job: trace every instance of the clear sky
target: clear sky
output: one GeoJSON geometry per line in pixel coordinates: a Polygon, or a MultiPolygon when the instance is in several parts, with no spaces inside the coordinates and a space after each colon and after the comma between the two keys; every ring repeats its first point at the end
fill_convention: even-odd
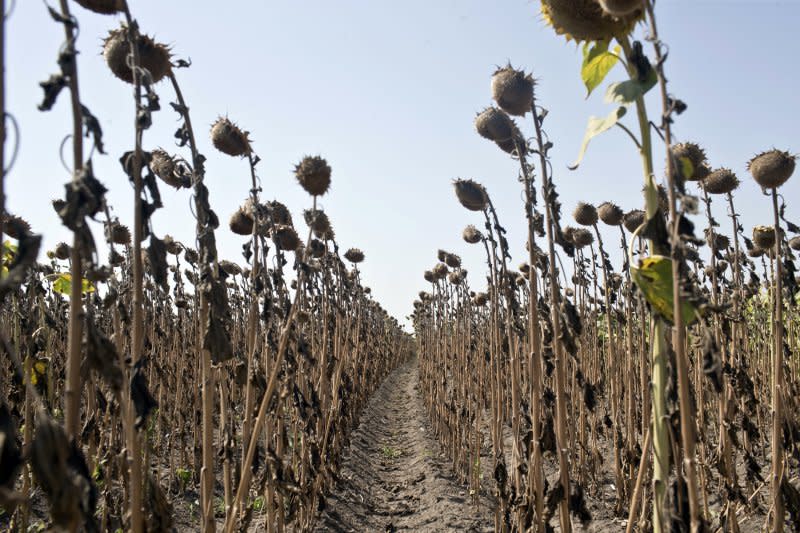
{"type": "MultiPolygon", "coordinates": [[[[566,216],[579,200],[597,203],[611,199],[626,209],[641,206],[641,165],[633,145],[618,128],[594,140],[580,169],[566,170],[577,154],[588,116],[609,113],[601,88],[587,101],[579,75],[581,52],[543,24],[537,0],[408,0],[401,2],[366,0],[292,0],[274,1],[143,0],[130,2],[142,30],[171,45],[176,58],[192,58],[192,68],[178,71],[207,162],[207,177],[212,206],[225,221],[249,192],[247,162],[220,154],[212,148],[207,129],[218,115],[227,115],[250,133],[261,162],[258,168],[264,199],[277,199],[289,205],[299,226],[310,199],[293,179],[292,168],[305,154],[322,154],[333,168],[333,183],[320,204],[330,216],[341,246],[364,249],[363,279],[387,310],[400,319],[410,313],[417,292],[427,287],[421,273],[435,263],[438,247],[462,255],[473,288],[485,288],[482,251],[461,241],[463,226],[481,221],[456,202],[451,183],[456,176],[474,178],[486,186],[509,233],[515,266],[523,259],[525,234],[521,185],[516,180],[518,164],[473,131],[474,114],[490,103],[489,81],[495,66],[508,62],[535,75],[539,103],[551,111],[544,124],[554,144],[553,165],[566,216]]],[[[689,105],[673,126],[677,139],[697,141],[706,149],[711,165],[731,167],[743,181],[735,200],[746,228],[771,222],[771,205],[745,171],[746,162],[757,152],[774,147],[800,154],[800,116],[797,31],[800,26],[800,0],[659,0],[657,8],[661,36],[671,49],[666,67],[670,91],[689,105]]],[[[59,145],[72,128],[66,91],[50,113],[36,111],[42,95],[38,83],[57,70],[55,61],[64,31],[49,18],[43,1],[19,0],[7,28],[7,105],[22,127],[19,158],[7,181],[7,208],[29,220],[36,232],[44,233],[47,249],[69,236],[50,206],[70,177],[59,160],[59,145]]],[[[121,22],[118,18],[97,15],[69,2],[80,23],[79,74],[83,101],[101,121],[108,155],[95,157],[95,174],[110,189],[108,200],[123,223],[131,223],[133,194],[117,160],[133,144],[133,89],[111,75],[100,56],[103,35],[121,22]]],[[[195,239],[189,192],[161,187],[164,205],[153,219],[156,234],[168,233],[187,243],[195,239]]],[[[156,86],[163,104],[145,138],[145,149],[163,147],[172,153],[177,117],[166,104],[174,99],[168,82],[156,86]]],[[[221,255],[241,263],[242,239],[222,227],[217,236],[221,255]]],[[[787,215],[796,222],[800,217],[800,171],[781,191],[789,201],[787,215]]],[[[659,101],[650,101],[651,115],[658,118],[659,101]]],[[[619,66],[607,79],[623,79],[619,66]]],[[[521,125],[530,134],[530,115],[521,125]]],[[[724,232],[730,234],[730,222],[722,220],[724,232]]],[[[720,204],[715,212],[721,220],[725,212],[720,204]]]]}

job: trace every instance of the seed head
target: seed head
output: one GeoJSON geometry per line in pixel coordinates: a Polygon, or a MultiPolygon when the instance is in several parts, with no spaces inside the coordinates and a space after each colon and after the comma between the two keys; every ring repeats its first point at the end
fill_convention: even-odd
{"type": "Polygon", "coordinates": [[[276,200],[269,201],[265,205],[267,213],[273,224],[279,224],[293,226],[292,216],[287,206],[284,204],[276,200]]]}
{"type": "Polygon", "coordinates": [[[595,207],[589,203],[579,202],[576,207],[573,213],[573,217],[578,224],[585,226],[593,226],[597,223],[598,217],[598,213],[595,207]]]}
{"type": "Polygon", "coordinates": [[[364,258],[364,253],[360,249],[356,248],[351,248],[346,251],[344,255],[345,259],[346,259],[352,263],[357,264],[363,262],[364,258]]]}
{"type": "Polygon", "coordinates": [[[479,307],[482,307],[486,305],[488,301],[488,295],[484,292],[479,292],[474,296],[473,300],[473,304],[479,307]]]}
{"type": "Polygon", "coordinates": [[[192,265],[196,264],[199,259],[199,255],[197,251],[191,248],[185,248],[184,253],[184,257],[187,262],[192,265]]]}
{"type": "MultiPolygon", "coordinates": [[[[709,172],[706,163],[706,155],[703,149],[699,145],[689,142],[677,144],[671,147],[671,152],[675,173],[683,179],[681,180],[697,181],[701,179],[709,172]],[[684,168],[687,161],[689,169],[684,168]],[[685,173],[688,169],[689,173],[685,173]]],[[[637,2],[641,6],[641,0],[637,2]]]]}
{"type": "Polygon", "coordinates": [[[326,248],[325,244],[321,241],[317,239],[311,239],[308,249],[309,253],[312,258],[320,258],[324,256],[326,252],[326,248]]]}
{"type": "Polygon", "coordinates": [[[478,133],[483,137],[496,142],[508,141],[518,135],[519,131],[516,125],[510,117],[503,111],[494,107],[488,107],[477,115],[475,121],[475,126],[478,133]]]}
{"type": "Polygon", "coordinates": [[[471,211],[482,211],[488,207],[489,200],[488,195],[484,187],[478,183],[470,179],[465,180],[461,179],[456,179],[454,184],[456,195],[462,206],[471,211]]]}
{"type": "Polygon", "coordinates": [[[709,246],[713,249],[719,251],[726,250],[730,244],[730,240],[727,236],[713,232],[709,232],[706,239],[709,246]]]}
{"type": "Polygon", "coordinates": [[[511,115],[522,116],[531,111],[533,100],[534,80],[532,76],[514,68],[510,64],[496,70],[492,76],[491,87],[492,96],[502,110],[511,115]]]}
{"type": "Polygon", "coordinates": [[[606,224],[610,226],[619,226],[622,222],[624,217],[624,213],[619,206],[611,202],[604,202],[598,206],[597,211],[600,219],[606,224]]]}
{"type": "MultiPolygon", "coordinates": [[[[103,53],[106,63],[114,75],[125,82],[133,84],[134,80],[133,72],[129,65],[130,48],[128,40],[127,27],[123,27],[110,31],[108,36],[105,40],[103,53]]],[[[139,34],[138,39],[138,53],[141,67],[149,71],[153,83],[160,81],[171,71],[171,55],[168,47],[155,41],[147,35],[139,34]]]]}
{"type": "Polygon", "coordinates": [[[120,0],[75,0],[78,4],[87,9],[96,13],[108,15],[117,13],[123,10],[122,3],[120,0]]]}
{"type": "Polygon", "coordinates": [[[232,215],[229,222],[229,226],[231,231],[239,235],[247,236],[252,235],[254,222],[252,215],[244,206],[240,206],[232,215]]]}
{"type": "Polygon", "coordinates": [[[702,187],[710,194],[727,194],[732,192],[738,187],[740,182],[737,177],[730,169],[724,168],[720,168],[713,171],[701,181],[702,187]]]}
{"type": "Polygon", "coordinates": [[[445,277],[449,272],[446,264],[442,263],[438,263],[433,267],[432,271],[436,279],[441,279],[445,277]]]}
{"type": "Polygon", "coordinates": [[[248,132],[243,131],[235,124],[226,117],[221,117],[212,125],[211,132],[211,137],[213,145],[220,151],[228,155],[235,156],[244,156],[250,154],[252,150],[248,136],[248,132]]]}
{"type": "Polygon", "coordinates": [[[528,153],[528,147],[527,143],[521,134],[511,138],[501,141],[496,141],[496,144],[500,149],[509,154],[519,156],[519,150],[522,150],[523,154],[528,153]]]}
{"type": "Polygon", "coordinates": [[[306,156],[294,169],[295,175],[301,186],[312,196],[320,196],[326,194],[331,182],[331,168],[323,158],[318,156],[306,156]]]}
{"type": "Polygon", "coordinates": [[[554,29],[557,34],[566,36],[567,40],[584,41],[593,41],[612,38],[618,36],[626,35],[630,32],[642,13],[634,11],[632,15],[617,18],[607,15],[596,0],[541,0],[541,12],[546,23],[554,29]]]}
{"type": "Polygon", "coordinates": [[[13,239],[19,240],[22,237],[31,233],[31,228],[29,223],[21,217],[7,213],[3,214],[3,230],[6,235],[13,239]]]}
{"type": "Polygon", "coordinates": [[[753,241],[757,247],[766,250],[773,248],[775,246],[776,238],[774,227],[770,226],[758,225],[753,228],[753,241]]]}
{"type": "Polygon", "coordinates": [[[431,283],[435,281],[435,277],[432,271],[428,270],[427,269],[424,273],[424,278],[427,282],[431,282],[431,283]]]}
{"type": "Polygon", "coordinates": [[[584,228],[574,228],[571,234],[571,242],[579,249],[583,247],[591,245],[594,241],[594,237],[592,233],[588,230],[584,228]]]}
{"type": "Polygon", "coordinates": [[[286,251],[296,251],[301,245],[300,239],[293,227],[285,225],[276,225],[272,233],[272,239],[278,249],[286,251]]]}
{"type": "Polygon", "coordinates": [[[461,264],[461,260],[459,256],[455,254],[448,253],[445,257],[444,261],[447,266],[454,269],[460,268],[461,264]]]}
{"type": "Polygon", "coordinates": [[[623,220],[623,224],[627,230],[631,233],[635,232],[645,221],[645,213],[643,210],[635,209],[630,211],[625,214],[623,220]]]}
{"type": "Polygon", "coordinates": [[[793,236],[788,242],[789,247],[793,250],[798,251],[800,251],[800,236],[793,236]]]}
{"type": "Polygon", "coordinates": [[[227,260],[223,260],[219,262],[220,268],[228,275],[232,276],[241,275],[242,271],[241,267],[235,263],[227,260]]]}
{"type": "Polygon", "coordinates": [[[469,225],[462,231],[462,236],[465,242],[472,244],[478,243],[482,240],[483,236],[481,232],[473,225],[469,225]]]}
{"type": "Polygon", "coordinates": [[[168,185],[177,188],[183,187],[188,188],[191,184],[189,178],[181,173],[173,158],[166,152],[160,149],[152,150],[149,165],[154,174],[168,185]]]}
{"type": "Polygon", "coordinates": [[[167,252],[173,255],[179,255],[183,249],[181,243],[177,241],[170,235],[165,235],[163,241],[167,252]]]}
{"type": "Polygon", "coordinates": [[[306,223],[318,239],[327,240],[331,240],[333,237],[333,232],[329,218],[324,212],[318,209],[314,210],[304,210],[304,218],[306,223]]]}
{"type": "Polygon", "coordinates": [[[65,260],[69,258],[71,254],[71,247],[67,244],[63,242],[59,242],[56,246],[54,250],[54,254],[56,258],[61,260],[65,260]]]}
{"type": "Polygon", "coordinates": [[[784,184],[791,176],[794,173],[796,157],[780,150],[774,149],[769,151],[759,154],[749,161],[747,167],[750,172],[757,183],[765,189],[777,188],[784,184]]]}

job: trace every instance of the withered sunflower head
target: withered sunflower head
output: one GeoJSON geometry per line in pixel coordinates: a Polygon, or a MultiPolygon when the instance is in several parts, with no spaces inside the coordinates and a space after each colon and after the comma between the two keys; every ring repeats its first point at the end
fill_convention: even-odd
{"type": "Polygon", "coordinates": [[[266,203],[265,205],[268,214],[273,224],[279,224],[293,226],[293,222],[291,213],[286,205],[276,200],[273,200],[266,203]]]}
{"type": "Polygon", "coordinates": [[[708,173],[707,161],[705,152],[698,144],[690,142],[676,144],[671,147],[671,153],[676,172],[683,180],[696,181],[703,179],[708,173]]]}
{"type": "MultiPolygon", "coordinates": [[[[123,26],[119,29],[111,30],[104,42],[103,53],[106,63],[115,76],[128,83],[134,83],[133,71],[129,65],[130,50],[127,27],[123,26]]],[[[143,34],[138,35],[138,52],[140,65],[149,72],[153,83],[159,82],[172,70],[170,49],[165,45],[156,42],[150,37],[143,34]]]]}
{"type": "Polygon", "coordinates": [[[273,241],[279,250],[290,251],[297,251],[301,246],[301,241],[296,231],[292,226],[284,225],[278,225],[273,228],[272,237],[273,241]]]}
{"type": "Polygon", "coordinates": [[[302,160],[294,169],[295,175],[301,186],[312,196],[320,196],[326,194],[331,182],[331,168],[323,157],[315,156],[306,156],[302,160]]]}
{"type": "Polygon", "coordinates": [[[791,176],[794,173],[796,157],[786,152],[775,149],[758,154],[749,161],[747,167],[756,182],[765,189],[777,188],[783,185],[791,176]]]}
{"type": "Polygon", "coordinates": [[[514,69],[509,63],[508,65],[497,69],[492,76],[491,87],[492,96],[502,110],[511,115],[522,116],[531,111],[533,101],[535,81],[531,75],[519,70],[514,69]]]}
{"type": "Polygon", "coordinates": [[[773,248],[775,246],[776,238],[775,230],[773,226],[758,225],[753,228],[752,236],[754,244],[761,249],[766,250],[773,248]]]}
{"type": "Polygon", "coordinates": [[[474,121],[476,130],[481,136],[492,141],[497,142],[507,141],[520,135],[519,131],[515,123],[504,111],[494,107],[489,107],[478,113],[474,121]]]}
{"type": "Polygon", "coordinates": [[[586,41],[609,40],[615,37],[629,34],[642,15],[642,10],[623,17],[614,17],[605,13],[599,3],[595,0],[541,0],[541,13],[546,23],[554,29],[557,34],[565,36],[567,40],[586,41]]]}
{"type": "Polygon", "coordinates": [[[583,202],[579,202],[573,212],[573,219],[579,224],[583,226],[593,226],[597,223],[598,217],[597,209],[591,204],[583,202]]]}
{"type": "Polygon", "coordinates": [[[619,226],[622,222],[624,217],[624,213],[620,207],[611,202],[603,202],[598,206],[597,210],[599,218],[606,224],[612,226],[619,226]]]}
{"type": "Polygon", "coordinates": [[[708,194],[725,194],[733,192],[738,187],[740,182],[737,177],[730,169],[724,168],[720,168],[711,172],[701,181],[701,185],[708,194]]]}
{"type": "Polygon", "coordinates": [[[465,242],[472,244],[478,243],[482,240],[483,236],[481,232],[473,225],[469,225],[462,231],[462,236],[465,242]]]}
{"type": "Polygon", "coordinates": [[[123,11],[123,3],[119,0],[74,0],[84,8],[99,14],[110,15],[123,11]]]}
{"type": "Polygon", "coordinates": [[[488,195],[484,187],[480,184],[470,179],[458,179],[454,181],[454,186],[457,197],[462,206],[471,211],[482,211],[488,207],[489,201],[488,195]]]}
{"type": "Polygon", "coordinates": [[[232,214],[229,223],[231,231],[239,235],[247,236],[252,235],[253,231],[254,221],[251,213],[248,213],[247,209],[243,206],[241,206],[232,214]]]}
{"type": "Polygon", "coordinates": [[[360,249],[356,248],[351,248],[346,251],[344,255],[345,259],[346,259],[352,263],[357,264],[363,262],[364,258],[364,254],[360,249]]]}
{"type": "Polygon", "coordinates": [[[216,122],[212,125],[211,132],[211,137],[213,145],[220,151],[228,155],[241,157],[250,154],[252,150],[247,132],[243,131],[235,124],[226,117],[219,117],[216,122]]]}
{"type": "Polygon", "coordinates": [[[31,233],[31,228],[29,223],[21,217],[7,213],[3,214],[3,233],[13,239],[19,240],[22,237],[31,233]]]}
{"type": "Polygon", "coordinates": [[[645,213],[643,210],[635,209],[627,212],[624,216],[623,220],[623,224],[627,230],[631,233],[635,232],[645,221],[645,213]]]}
{"type": "Polygon", "coordinates": [[[444,261],[447,266],[454,269],[460,268],[461,264],[461,259],[458,255],[454,254],[448,253],[445,257],[444,261]]]}

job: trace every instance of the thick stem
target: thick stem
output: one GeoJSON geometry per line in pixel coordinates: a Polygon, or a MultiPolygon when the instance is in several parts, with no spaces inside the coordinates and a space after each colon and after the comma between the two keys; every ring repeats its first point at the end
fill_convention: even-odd
{"type": "Polygon", "coordinates": [[[549,174],[541,126],[541,119],[538,113],[534,112],[533,116],[542,177],[542,192],[546,208],[545,213],[546,219],[545,223],[547,235],[549,263],[550,305],[553,334],[553,345],[555,357],[556,385],[556,435],[559,465],[559,477],[564,496],[559,504],[560,523],[562,533],[571,533],[571,523],[569,513],[569,503],[570,481],[566,418],[566,399],[565,395],[566,379],[566,356],[561,340],[561,328],[559,312],[559,303],[560,291],[558,285],[556,260],[554,246],[554,219],[549,194],[552,184],[549,174]]]}
{"type": "MultiPolygon", "coordinates": [[[[77,440],[79,436],[80,411],[82,383],[80,373],[83,313],[82,302],[82,268],[81,245],[79,237],[75,233],[71,250],[70,265],[71,283],[68,334],[68,351],[66,369],[65,405],[65,429],[69,437],[77,440]]],[[[82,118],[78,80],[77,59],[74,55],[71,74],[68,79],[73,122],[72,140],[73,156],[73,180],[77,180],[83,167],[83,151],[82,118]]],[[[72,25],[64,24],[67,50],[75,52],[75,38],[72,25]]],[[[63,18],[70,19],[71,17],[67,0],[59,0],[63,18]]]]}
{"type": "Polygon", "coordinates": [[[772,455],[771,494],[773,501],[773,533],[782,533],[784,528],[785,510],[781,489],[783,474],[783,443],[782,439],[783,415],[782,403],[783,385],[783,361],[784,341],[782,282],[782,241],[777,194],[776,189],[772,188],[772,200],[774,216],[775,245],[774,252],[775,256],[773,301],[774,311],[774,327],[775,335],[773,349],[772,412],[772,455]]]}
{"type": "Polygon", "coordinates": [[[675,355],[677,375],[681,425],[681,438],[683,450],[684,470],[688,494],[691,531],[696,532],[701,528],[699,509],[695,451],[696,445],[694,411],[690,399],[690,382],[688,372],[688,356],[685,349],[686,329],[683,320],[682,307],[681,280],[682,251],[680,245],[679,215],[677,209],[674,163],[671,153],[672,141],[669,102],[663,65],[666,58],[662,54],[652,2],[648,1],[646,7],[650,22],[656,61],[656,69],[663,108],[663,126],[667,157],[667,189],[670,207],[670,220],[672,247],[673,313],[673,348],[675,355]]]}

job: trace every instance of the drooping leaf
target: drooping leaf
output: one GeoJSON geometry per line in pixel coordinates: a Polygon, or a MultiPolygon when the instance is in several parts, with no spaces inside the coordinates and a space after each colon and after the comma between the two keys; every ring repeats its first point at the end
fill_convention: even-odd
{"type": "Polygon", "coordinates": [[[625,114],[627,110],[625,106],[621,106],[604,118],[590,117],[578,156],[575,162],[568,167],[574,171],[580,164],[586,152],[588,145],[592,138],[606,131],[615,125],[625,114]]]}
{"type": "Polygon", "coordinates": [[[623,105],[632,103],[645,94],[657,83],[657,75],[654,69],[650,69],[648,77],[644,81],[634,80],[627,80],[610,84],[606,92],[605,99],[606,103],[613,103],[623,105]]]}
{"type": "MultiPolygon", "coordinates": [[[[631,275],[635,283],[655,312],[661,315],[672,324],[674,320],[674,306],[672,268],[672,260],[668,257],[660,255],[652,255],[641,260],[639,266],[631,266],[631,275]]],[[[681,311],[684,324],[689,325],[699,318],[699,310],[688,301],[682,300],[681,311]]]]}
{"type": "Polygon", "coordinates": [[[587,89],[587,98],[593,91],[597,87],[601,84],[608,74],[618,62],[620,50],[619,44],[614,48],[613,52],[608,52],[608,41],[604,40],[591,43],[587,42],[583,46],[583,60],[581,70],[581,77],[587,89]]]}

